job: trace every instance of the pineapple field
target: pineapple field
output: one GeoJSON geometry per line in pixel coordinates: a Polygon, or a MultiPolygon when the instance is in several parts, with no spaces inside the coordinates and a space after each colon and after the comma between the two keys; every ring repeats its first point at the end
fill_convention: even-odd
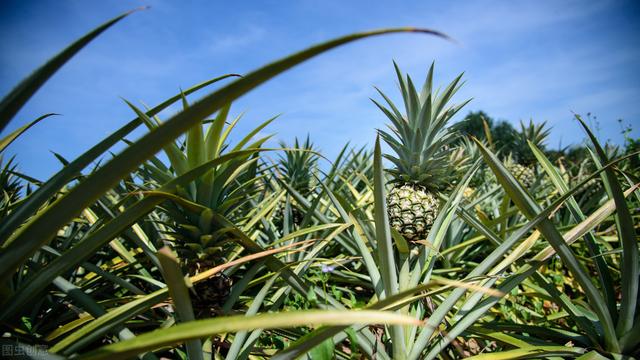
{"type": "MultiPolygon", "coordinates": [[[[326,156],[314,142],[314,133],[277,142],[269,127],[281,119],[246,120],[233,102],[288,70],[330,50],[397,33],[446,42],[450,37],[438,31],[419,28],[390,28],[346,35],[316,44],[244,74],[219,74],[182,90],[151,107],[123,100],[132,119],[71,161],[58,156],[63,167],[45,182],[30,176],[6,150],[14,142],[30,136],[31,127],[53,115],[46,114],[2,135],[0,146],[2,197],[0,201],[0,347],[3,358],[62,359],[375,359],[379,360],[460,359],[640,359],[640,261],[638,251],[640,228],[640,140],[630,137],[620,146],[600,142],[585,117],[575,114],[574,124],[585,132],[585,146],[555,151],[547,147],[552,128],[544,122],[527,121],[503,134],[504,125],[468,108],[470,99],[460,97],[466,75],[442,80],[437,63],[425,64],[426,74],[411,77],[389,58],[389,74],[394,73],[397,89],[373,89],[370,105],[387,124],[364,146],[343,145],[334,157],[326,156]],[[166,116],[169,108],[180,109],[166,116]]],[[[75,41],[16,85],[0,102],[0,129],[5,129],[29,100],[62,66],[130,14],[126,13],[103,24],[75,41]]]]}

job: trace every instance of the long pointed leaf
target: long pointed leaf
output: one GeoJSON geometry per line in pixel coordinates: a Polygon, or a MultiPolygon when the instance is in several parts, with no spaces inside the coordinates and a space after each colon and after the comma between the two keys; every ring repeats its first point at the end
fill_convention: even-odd
{"type": "Polygon", "coordinates": [[[170,328],[158,330],[141,335],[134,339],[109,345],[78,358],[88,360],[113,359],[127,359],[136,354],[166,345],[175,345],[190,339],[196,339],[201,337],[230,332],[235,332],[244,330],[284,328],[304,326],[363,324],[420,324],[421,322],[411,317],[387,312],[369,310],[357,311],[329,311],[310,310],[306,311],[262,314],[247,317],[243,315],[201,320],[175,326],[170,328]]]}
{"type": "MultiPolygon", "coordinates": [[[[9,217],[5,218],[0,226],[0,238],[7,238],[43,205],[48,201],[66,184],[70,181],[89,164],[115,144],[122,140],[128,134],[137,128],[143,121],[139,118],[135,118],[84,153],[66,166],[59,172],[52,177],[27,198],[20,206],[11,213],[9,217]]],[[[184,94],[189,94],[194,92],[214,83],[227,78],[240,76],[236,74],[227,74],[206,81],[196,85],[184,91],[184,94]]],[[[172,97],[146,112],[146,115],[151,117],[162,111],[181,98],[181,93],[172,97]]]]}
{"type": "MultiPolygon", "coordinates": [[[[620,348],[611,316],[608,311],[606,303],[597,289],[593,284],[589,275],[563,239],[561,234],[551,221],[543,218],[538,227],[540,231],[554,248],[584,290],[590,303],[602,324],[604,332],[606,346],[610,351],[619,352],[620,348]]],[[[540,212],[539,206],[509,172],[493,153],[488,150],[483,144],[475,140],[483,156],[505,190],[516,205],[530,220],[540,212]]]]}
{"type": "Polygon", "coordinates": [[[50,116],[59,115],[54,113],[50,113],[43,115],[23,126],[17,129],[13,132],[0,140],[0,153],[6,149],[9,145],[30,128],[42,120],[50,116]]]}
{"type": "MultiPolygon", "coordinates": [[[[612,168],[607,168],[605,171],[609,194],[614,200],[616,204],[616,209],[615,218],[618,234],[623,251],[622,260],[622,297],[620,307],[620,313],[616,329],[618,336],[622,336],[633,327],[638,300],[640,267],[639,263],[638,244],[635,233],[634,224],[620,184],[612,168]]],[[[608,160],[604,151],[593,134],[588,127],[580,117],[576,116],[579,121],[587,133],[595,148],[601,163],[607,163],[608,160]]]]}
{"type": "Polygon", "coordinates": [[[140,9],[136,9],[125,13],[110,20],[96,28],[73,43],[61,52],[52,58],[26,78],[7,95],[0,101],[0,133],[24,105],[47,80],[78,52],[107,29],[135,11],[140,9]]]}
{"type": "MultiPolygon", "coordinates": [[[[158,258],[162,267],[162,273],[168,288],[170,296],[173,300],[178,322],[189,322],[195,320],[188,289],[181,271],[178,260],[168,247],[164,247],[158,251],[158,258]]],[[[202,348],[202,344],[199,338],[195,338],[186,342],[186,349],[190,360],[203,360],[202,348]]]]}

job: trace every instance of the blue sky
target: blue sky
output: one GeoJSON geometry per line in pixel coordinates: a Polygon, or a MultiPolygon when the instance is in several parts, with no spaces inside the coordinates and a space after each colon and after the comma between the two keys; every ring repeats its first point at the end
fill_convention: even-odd
{"type": "Polygon", "coordinates": [[[431,61],[436,60],[436,82],[443,85],[464,70],[466,83],[456,99],[474,98],[458,118],[472,110],[483,110],[496,119],[547,121],[554,129],[549,146],[580,142],[584,135],[572,117],[572,112],[597,115],[600,139],[622,143],[618,118],[633,126],[633,137],[640,137],[640,5],[634,1],[392,1],[157,1],[3,0],[0,4],[0,93],[5,94],[22,78],[75,39],[111,17],[138,6],[149,5],[152,9],[133,14],[97,39],[75,57],[34,96],[4,133],[45,113],[54,112],[64,115],[45,120],[11,146],[8,153],[17,155],[21,171],[44,180],[61,166],[49,151],[56,151],[71,160],[133,117],[121,98],[153,105],[198,82],[226,73],[245,73],[268,62],[322,40],[356,31],[395,26],[416,26],[437,29],[458,40],[455,44],[424,35],[393,35],[370,39],[329,52],[280,76],[237,101],[232,113],[247,112],[235,134],[240,135],[275,114],[283,115],[265,130],[286,141],[311,133],[312,139],[330,159],[348,141],[355,145],[373,144],[376,128],[384,127],[385,119],[368,98],[377,96],[372,86],[378,86],[394,99],[398,99],[392,64],[393,58],[420,83],[431,61]]]}

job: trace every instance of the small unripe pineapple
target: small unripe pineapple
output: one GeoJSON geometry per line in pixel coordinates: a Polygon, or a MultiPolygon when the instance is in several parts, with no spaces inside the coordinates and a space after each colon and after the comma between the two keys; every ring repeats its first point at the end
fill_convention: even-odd
{"type": "Polygon", "coordinates": [[[600,180],[599,178],[594,178],[590,180],[582,187],[578,191],[576,195],[577,196],[579,197],[584,195],[589,196],[593,196],[598,194],[604,189],[603,184],[600,180]]]}
{"type": "MultiPolygon", "coordinates": [[[[535,174],[533,169],[529,167],[507,160],[504,165],[511,174],[526,188],[532,186],[535,181],[535,174]]],[[[487,167],[484,171],[484,177],[485,181],[495,182],[496,180],[495,176],[492,170],[487,167]]]]}
{"type": "Polygon", "coordinates": [[[510,163],[512,164],[507,164],[507,168],[524,187],[528,188],[534,184],[535,180],[535,174],[532,168],[516,163],[510,163]]]}
{"type": "Polygon", "coordinates": [[[405,185],[397,185],[392,188],[387,197],[387,202],[388,206],[387,210],[391,226],[394,228],[408,240],[421,240],[425,239],[437,215],[440,202],[432,193],[426,191],[423,186],[417,185],[403,184],[405,185]]]}

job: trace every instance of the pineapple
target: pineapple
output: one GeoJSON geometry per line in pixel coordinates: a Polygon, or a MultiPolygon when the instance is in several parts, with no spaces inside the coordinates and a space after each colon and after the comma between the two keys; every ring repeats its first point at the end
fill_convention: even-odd
{"type": "Polygon", "coordinates": [[[599,178],[593,178],[586,183],[578,192],[576,196],[585,196],[592,197],[601,194],[604,189],[603,184],[599,178]]]}
{"type": "MultiPolygon", "coordinates": [[[[546,122],[536,125],[531,119],[526,127],[522,120],[520,123],[520,131],[513,131],[514,137],[514,143],[513,152],[510,152],[504,159],[504,164],[508,171],[526,188],[533,186],[536,180],[536,159],[530,149],[529,142],[533,143],[539,149],[544,150],[546,139],[550,133],[550,129],[546,127],[546,122]]],[[[493,172],[487,168],[484,172],[484,179],[490,181],[496,181],[493,172]]]]}
{"type": "Polygon", "coordinates": [[[431,65],[425,82],[419,94],[410,77],[404,77],[396,64],[394,63],[406,112],[404,116],[387,96],[378,90],[388,105],[388,108],[375,101],[374,102],[391,121],[390,132],[379,130],[380,135],[396,154],[384,156],[396,166],[388,171],[392,178],[393,186],[387,196],[387,206],[390,225],[409,241],[422,240],[426,237],[438,213],[440,202],[436,193],[452,180],[451,158],[456,149],[452,146],[457,136],[456,132],[446,124],[469,100],[457,105],[446,105],[460,87],[462,74],[455,78],[442,92],[436,91],[432,88],[434,65],[431,65]]]}
{"type": "MultiPolygon", "coordinates": [[[[504,159],[504,165],[511,174],[526,188],[531,187],[534,183],[536,179],[535,172],[533,166],[527,166],[520,163],[516,162],[511,154],[504,159]]],[[[493,184],[497,182],[494,174],[492,170],[488,168],[485,168],[483,178],[493,184]]]]}
{"type": "Polygon", "coordinates": [[[526,188],[530,187],[534,184],[535,180],[535,172],[531,166],[527,166],[514,162],[510,156],[505,163],[505,165],[509,172],[526,188]]]}
{"type": "Polygon", "coordinates": [[[510,154],[505,164],[507,168],[514,176],[525,188],[530,188],[536,181],[535,167],[536,158],[531,151],[528,143],[530,142],[540,149],[544,150],[546,139],[550,133],[550,129],[546,127],[546,122],[536,125],[531,119],[526,127],[522,120],[520,123],[520,130],[516,135],[515,143],[518,154],[517,159],[513,159],[513,154],[510,154]]]}
{"type": "MultiPolygon", "coordinates": [[[[190,212],[186,212],[182,209],[171,205],[166,206],[171,218],[180,219],[180,223],[173,226],[174,231],[168,233],[173,238],[173,242],[182,261],[186,274],[193,276],[227,262],[227,255],[231,250],[231,243],[226,235],[217,233],[221,228],[212,220],[213,212],[209,209],[204,210],[198,215],[190,212]],[[184,218],[179,217],[178,213],[183,213],[184,218]],[[198,221],[191,221],[195,217],[198,221]]],[[[228,276],[221,272],[213,276],[194,284],[190,294],[194,311],[197,318],[204,318],[216,316],[230,292],[232,281],[228,276]]]]}
{"type": "Polygon", "coordinates": [[[394,185],[387,196],[388,215],[390,220],[390,225],[393,227],[408,240],[419,240],[425,238],[438,213],[440,202],[436,196],[424,186],[416,184],[407,183],[400,185],[394,185]]]}

